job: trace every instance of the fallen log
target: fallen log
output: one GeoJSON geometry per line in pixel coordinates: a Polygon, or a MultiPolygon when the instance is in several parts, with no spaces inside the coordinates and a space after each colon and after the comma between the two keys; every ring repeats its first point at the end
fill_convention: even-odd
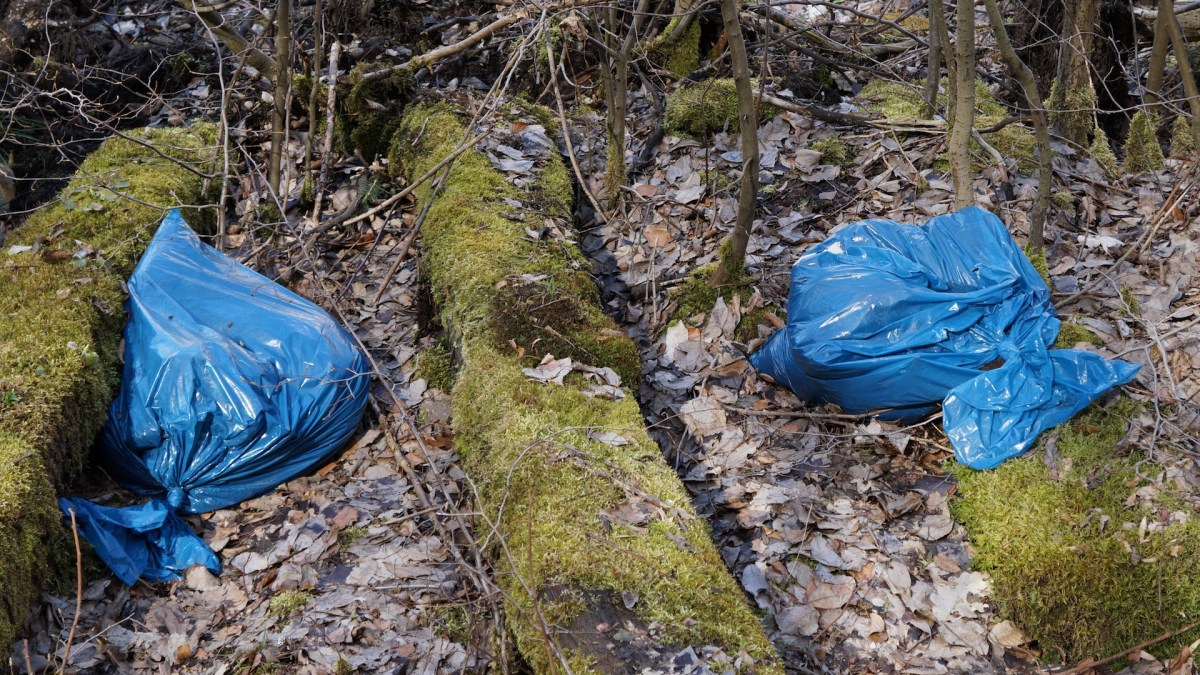
{"type": "MultiPolygon", "coordinates": [[[[1200,2],[1191,2],[1180,5],[1176,3],[1175,9],[1176,17],[1185,38],[1195,38],[1200,36],[1200,2]]],[[[1151,32],[1155,29],[1158,13],[1157,9],[1138,7],[1134,6],[1133,12],[1146,31],[1151,32]]]]}
{"type": "MultiPolygon", "coordinates": [[[[119,337],[124,321],[124,291],[122,286],[167,208],[199,203],[205,174],[211,168],[216,132],[210,124],[185,129],[144,130],[107,141],[86,160],[58,198],[29,217],[26,223],[8,237],[0,254],[0,580],[0,647],[8,649],[49,573],[51,552],[60,543],[70,547],[55,501],[55,492],[82,469],[87,451],[106,418],[106,410],[118,383],[119,337]]],[[[203,220],[193,209],[188,216],[196,226],[203,220]]]]}
{"type": "MultiPolygon", "coordinates": [[[[420,205],[430,208],[422,231],[424,267],[459,361],[452,393],[455,442],[480,499],[481,527],[505,601],[507,623],[519,650],[537,672],[634,672],[659,666],[686,648],[719,647],[740,672],[781,673],[777,654],[713,544],[705,521],[695,515],[684,486],[645,431],[634,393],[641,364],[636,346],[602,311],[586,258],[570,240],[530,237],[527,228],[540,228],[549,220],[567,228],[572,196],[570,177],[556,150],[537,160],[533,175],[519,188],[482,153],[474,149],[459,156],[436,193],[430,184],[415,190],[420,205]],[[549,355],[560,361],[534,371],[549,355]],[[625,388],[611,386],[616,372],[625,388]],[[547,377],[547,368],[560,368],[558,376],[547,377]]],[[[392,147],[393,168],[411,179],[423,175],[464,141],[465,121],[444,105],[422,105],[407,110],[392,147]]],[[[531,108],[487,123],[500,126],[495,138],[520,148],[520,128],[540,118],[531,108]]]]}

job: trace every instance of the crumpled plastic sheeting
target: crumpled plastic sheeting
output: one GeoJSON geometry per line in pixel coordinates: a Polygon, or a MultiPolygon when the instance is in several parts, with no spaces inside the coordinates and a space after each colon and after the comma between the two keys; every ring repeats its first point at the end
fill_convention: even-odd
{"type": "Polygon", "coordinates": [[[177,579],[190,565],[199,564],[219,573],[217,558],[178,514],[196,514],[234,505],[320,467],[353,436],[365,409],[369,385],[368,365],[350,335],[317,306],[203,244],[174,210],[164,220],[129,281],[129,319],[124,332],[124,367],[119,395],[111,405],[100,443],[99,465],[121,485],[150,500],[143,505],[112,509],[72,498],[59,500],[64,513],[73,508],[83,534],[122,581],[177,579]]]}
{"type": "Polygon", "coordinates": [[[749,359],[753,366],[807,401],[835,403],[852,414],[884,410],[883,418],[913,421],[943,405],[943,424],[959,462],[974,469],[989,469],[1028,450],[1041,432],[1070,418],[1110,388],[1130,381],[1140,368],[1136,365],[1073,349],[1051,349],[1060,327],[1048,288],[996,216],[976,206],[914,226],[877,219],[844,226],[804,255],[793,266],[786,325],[749,359]]]}

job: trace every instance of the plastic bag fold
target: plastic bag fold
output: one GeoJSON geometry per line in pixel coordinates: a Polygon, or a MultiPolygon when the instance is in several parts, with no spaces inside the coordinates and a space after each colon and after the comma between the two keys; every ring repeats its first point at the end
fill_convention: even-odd
{"type": "Polygon", "coordinates": [[[1139,369],[1136,365],[1073,349],[1051,349],[1060,327],[1048,288],[997,217],[976,206],[917,225],[875,219],[845,226],[799,258],[793,267],[786,325],[749,359],[754,367],[808,401],[836,404],[852,414],[882,410],[887,419],[914,420],[943,405],[943,424],[959,462],[976,469],[990,468],[1029,449],[1039,433],[1072,417],[1108,389],[1132,380],[1139,369]]]}
{"type": "Polygon", "coordinates": [[[60,500],[62,510],[74,509],[83,534],[122,581],[174,579],[195,563],[219,572],[218,559],[189,528],[179,514],[197,514],[234,505],[320,467],[350,439],[362,418],[369,387],[368,366],[352,337],[319,307],[227,257],[200,241],[175,210],[163,221],[129,280],[128,322],[124,332],[124,363],[120,388],[100,437],[98,463],[118,483],[150,501],[137,506],[111,508],[72,498],[60,500]]]}

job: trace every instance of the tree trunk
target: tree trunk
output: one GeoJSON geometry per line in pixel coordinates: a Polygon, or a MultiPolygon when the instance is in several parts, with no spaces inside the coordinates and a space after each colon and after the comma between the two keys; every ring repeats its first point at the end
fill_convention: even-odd
{"type": "Polygon", "coordinates": [[[721,0],[722,17],[728,41],[733,75],[736,89],[741,140],[742,166],[738,209],[734,229],[728,241],[722,245],[722,254],[718,266],[710,280],[712,286],[738,281],[743,276],[746,251],[754,217],[759,167],[757,136],[757,113],[748,58],[740,24],[737,0],[721,0]]]}
{"type": "Polygon", "coordinates": [[[942,35],[945,31],[944,6],[942,0],[929,0],[928,14],[930,27],[928,40],[929,44],[927,59],[927,68],[928,72],[925,93],[926,108],[924,116],[928,119],[933,119],[937,113],[937,97],[940,87],[941,67],[944,46],[942,40],[942,35]]]}
{"type": "Polygon", "coordinates": [[[1050,200],[1053,175],[1052,170],[1052,158],[1047,116],[1032,70],[1019,58],[1008,37],[1003,17],[996,0],[985,0],[989,20],[996,37],[998,49],[1008,68],[1021,84],[1030,107],[1034,125],[1037,148],[1038,182],[1038,193],[1030,220],[1028,246],[1035,251],[1044,248],[1044,227],[1050,200]]]}
{"type": "Polygon", "coordinates": [[[605,41],[608,48],[611,61],[609,72],[605,78],[607,110],[606,115],[607,159],[605,181],[606,206],[611,210],[617,207],[621,192],[627,180],[627,167],[625,162],[626,124],[629,59],[623,43],[617,41],[618,11],[614,5],[607,8],[608,29],[605,33],[605,41]]]}
{"type": "Polygon", "coordinates": [[[970,159],[969,145],[973,128],[975,100],[975,81],[974,4],[972,0],[959,0],[957,8],[956,42],[955,46],[956,94],[955,104],[948,141],[948,151],[954,187],[955,208],[960,209],[975,204],[975,199],[972,184],[972,167],[970,159]]]}
{"type": "Polygon", "coordinates": [[[287,138],[287,103],[290,92],[290,46],[291,36],[290,13],[290,0],[280,0],[277,5],[275,21],[276,73],[274,81],[274,106],[272,120],[272,143],[269,161],[269,183],[277,198],[283,200],[281,167],[284,148],[287,138]]]}
{"type": "Polygon", "coordinates": [[[1099,10],[1099,0],[1080,0],[1076,3],[1064,2],[1065,10],[1063,38],[1061,43],[1057,77],[1052,89],[1049,105],[1053,111],[1052,123],[1057,132],[1076,146],[1087,147],[1089,137],[1096,125],[1095,113],[1096,95],[1091,76],[1089,56],[1092,48],[1092,37],[1098,28],[1099,10]]]}
{"type": "Polygon", "coordinates": [[[1188,49],[1178,20],[1172,10],[1172,4],[1170,0],[1159,0],[1159,13],[1166,18],[1166,27],[1170,37],[1173,49],[1192,117],[1191,122],[1196,147],[1200,149],[1200,92],[1198,92],[1196,80],[1190,66],[1188,49]]]}
{"type": "Polygon", "coordinates": [[[1154,111],[1158,104],[1165,75],[1166,58],[1170,35],[1166,25],[1166,16],[1160,13],[1155,20],[1154,36],[1148,70],[1147,84],[1143,100],[1149,111],[1154,111]]]}

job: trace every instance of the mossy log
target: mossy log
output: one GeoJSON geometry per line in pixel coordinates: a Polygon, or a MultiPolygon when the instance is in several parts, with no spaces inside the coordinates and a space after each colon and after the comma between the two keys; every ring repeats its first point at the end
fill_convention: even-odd
{"type": "MultiPolygon", "coordinates": [[[[1104,407],[1097,405],[1049,434],[1043,449],[1009,461],[994,470],[976,471],[952,464],[958,482],[958,495],[951,503],[952,513],[966,526],[974,551],[972,565],[992,577],[992,599],[1003,618],[1010,619],[1042,648],[1046,659],[1067,663],[1119,654],[1131,647],[1191,624],[1200,613],[1200,523],[1194,507],[1143,449],[1144,441],[1126,439],[1129,421],[1143,413],[1142,404],[1121,396],[1104,407]]],[[[1160,658],[1169,658],[1197,637],[1192,631],[1147,648],[1160,658]]],[[[1063,338],[1075,342],[1099,342],[1097,335],[1066,322],[1063,338]]]]}
{"type": "MultiPolygon", "coordinates": [[[[624,672],[651,664],[652,655],[613,639],[612,633],[631,625],[668,649],[715,645],[741,664],[742,672],[780,673],[777,654],[715,548],[705,522],[695,515],[684,487],[643,428],[640,410],[631,391],[639,372],[637,348],[600,309],[597,289],[587,274],[588,264],[574,243],[529,240],[527,222],[553,218],[565,223],[570,215],[571,185],[565,166],[556,155],[542,161],[532,188],[516,188],[477,151],[460,156],[436,198],[427,186],[418,191],[418,201],[430,207],[423,231],[424,254],[432,291],[459,358],[452,391],[455,443],[478,490],[486,525],[495,527],[489,552],[506,599],[507,620],[519,650],[537,672],[557,672],[565,659],[575,672],[624,672]],[[536,365],[547,353],[619,372],[627,388],[622,399],[589,398],[576,373],[561,385],[527,378],[521,368],[536,365]]],[[[392,153],[404,175],[417,177],[450,153],[463,138],[464,122],[446,107],[423,105],[406,112],[392,153]]],[[[533,120],[537,112],[509,111],[533,120]]]]}
{"type": "Polygon", "coordinates": [[[54,499],[56,490],[79,471],[118,385],[119,337],[124,321],[123,284],[168,207],[198,203],[202,188],[202,172],[210,168],[215,131],[210,125],[188,129],[146,130],[106,142],[82,164],[77,174],[56,201],[35,213],[4,242],[7,253],[0,256],[0,580],[0,647],[10,645],[48,573],[51,545],[65,535],[54,499]],[[194,172],[177,162],[189,163],[194,172]]]}

